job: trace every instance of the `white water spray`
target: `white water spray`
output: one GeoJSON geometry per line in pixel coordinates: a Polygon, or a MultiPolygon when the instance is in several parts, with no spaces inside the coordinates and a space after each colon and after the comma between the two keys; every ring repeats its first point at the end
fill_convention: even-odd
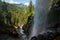
{"type": "Polygon", "coordinates": [[[49,9],[48,9],[50,5],[48,4],[52,1],[50,0],[36,0],[35,11],[34,19],[34,23],[31,35],[30,37],[32,37],[38,35],[39,33],[43,33],[44,31],[42,30],[45,30],[47,26],[47,17],[49,9]]]}

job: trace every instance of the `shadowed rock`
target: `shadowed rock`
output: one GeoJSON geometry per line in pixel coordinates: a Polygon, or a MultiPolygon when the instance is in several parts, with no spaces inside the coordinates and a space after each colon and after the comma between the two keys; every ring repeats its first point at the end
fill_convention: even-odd
{"type": "Polygon", "coordinates": [[[30,39],[32,40],[38,40],[36,36],[35,36],[30,39]]]}

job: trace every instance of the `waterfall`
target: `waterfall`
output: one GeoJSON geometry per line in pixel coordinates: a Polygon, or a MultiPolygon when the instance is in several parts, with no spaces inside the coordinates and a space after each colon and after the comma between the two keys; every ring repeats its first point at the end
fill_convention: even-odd
{"type": "Polygon", "coordinates": [[[30,37],[32,37],[38,35],[39,33],[43,33],[43,30],[45,30],[47,26],[47,16],[49,9],[48,9],[50,5],[49,5],[52,0],[36,0],[35,11],[34,19],[34,23],[30,37]]]}

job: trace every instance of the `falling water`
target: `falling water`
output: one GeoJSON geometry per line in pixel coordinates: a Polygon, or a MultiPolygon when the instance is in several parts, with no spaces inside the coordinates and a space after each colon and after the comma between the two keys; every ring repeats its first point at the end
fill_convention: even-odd
{"type": "Polygon", "coordinates": [[[42,32],[42,31],[46,29],[47,23],[46,24],[47,20],[47,16],[49,9],[48,9],[50,5],[48,4],[52,1],[50,0],[36,0],[35,12],[34,19],[34,23],[31,35],[30,37],[36,36],[37,35],[42,32]]]}
{"type": "Polygon", "coordinates": [[[22,24],[19,28],[19,30],[17,30],[18,35],[19,33],[20,40],[27,40],[27,38],[26,33],[25,35],[23,28],[22,30],[23,25],[22,24]]]}

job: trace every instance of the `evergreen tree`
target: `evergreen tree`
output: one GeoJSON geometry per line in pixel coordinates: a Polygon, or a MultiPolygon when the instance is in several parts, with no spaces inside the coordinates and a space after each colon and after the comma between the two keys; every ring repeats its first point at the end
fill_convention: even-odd
{"type": "Polygon", "coordinates": [[[22,28],[24,29],[27,36],[30,34],[31,29],[33,22],[34,10],[34,6],[32,2],[32,0],[30,0],[30,1],[27,11],[28,16],[26,25],[23,26],[26,26],[22,28]]]}
{"type": "Polygon", "coordinates": [[[29,11],[30,12],[32,12],[32,8],[33,4],[32,5],[32,0],[30,0],[29,7],[28,5],[29,11]]]}

